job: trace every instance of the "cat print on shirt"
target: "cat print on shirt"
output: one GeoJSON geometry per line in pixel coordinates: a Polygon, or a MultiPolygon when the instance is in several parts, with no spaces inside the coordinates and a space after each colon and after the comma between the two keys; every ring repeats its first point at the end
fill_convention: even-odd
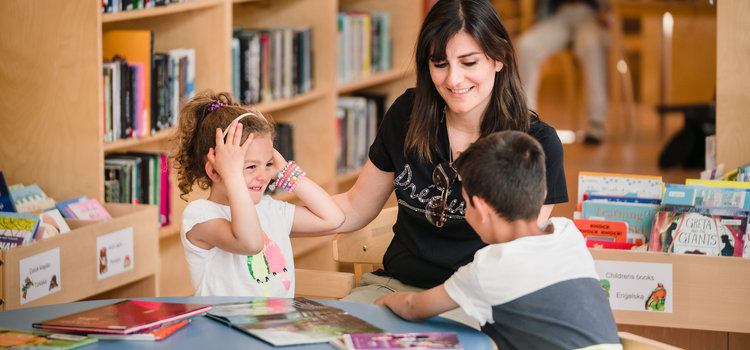
{"type": "Polygon", "coordinates": [[[264,248],[260,253],[247,257],[247,262],[250,274],[254,280],[259,284],[264,296],[268,297],[271,293],[271,289],[269,283],[272,277],[280,281],[287,291],[291,284],[288,273],[287,266],[287,262],[286,258],[278,245],[263,232],[264,244],[264,248]]]}

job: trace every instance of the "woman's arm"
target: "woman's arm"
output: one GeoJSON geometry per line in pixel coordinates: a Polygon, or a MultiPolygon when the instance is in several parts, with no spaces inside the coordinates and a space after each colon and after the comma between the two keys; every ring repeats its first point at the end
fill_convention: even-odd
{"type": "Polygon", "coordinates": [[[393,182],[395,173],[380,171],[369,159],[362,169],[358,178],[353,186],[349,191],[335,195],[333,199],[343,212],[345,216],[345,222],[334,232],[351,232],[362,228],[372,221],[380,212],[388,199],[394,188],[393,182]]]}
{"type": "Polygon", "coordinates": [[[546,204],[548,205],[543,205],[538,216],[537,221],[538,225],[540,226],[546,222],[550,217],[552,211],[554,207],[554,204],[546,204]]]}

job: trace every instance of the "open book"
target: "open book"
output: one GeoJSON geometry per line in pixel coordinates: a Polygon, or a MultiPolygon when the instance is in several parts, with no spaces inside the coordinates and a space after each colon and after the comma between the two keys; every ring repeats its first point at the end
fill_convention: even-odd
{"type": "Polygon", "coordinates": [[[383,333],[384,331],[338,308],[327,306],[305,298],[259,298],[243,303],[216,304],[207,316],[258,338],[275,346],[328,342],[345,334],[356,333],[383,333]]]}
{"type": "Polygon", "coordinates": [[[367,334],[346,334],[342,339],[330,343],[335,347],[342,350],[381,350],[410,348],[408,349],[425,350],[439,349],[448,350],[459,350],[463,349],[456,334],[452,332],[419,332],[415,333],[389,333],[367,334]]]}

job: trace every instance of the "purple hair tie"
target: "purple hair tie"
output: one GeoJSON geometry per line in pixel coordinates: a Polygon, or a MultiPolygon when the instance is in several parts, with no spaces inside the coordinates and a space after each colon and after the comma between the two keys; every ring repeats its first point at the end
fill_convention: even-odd
{"type": "Polygon", "coordinates": [[[208,111],[209,113],[219,109],[227,105],[227,104],[224,103],[218,100],[214,100],[209,107],[208,111]]]}

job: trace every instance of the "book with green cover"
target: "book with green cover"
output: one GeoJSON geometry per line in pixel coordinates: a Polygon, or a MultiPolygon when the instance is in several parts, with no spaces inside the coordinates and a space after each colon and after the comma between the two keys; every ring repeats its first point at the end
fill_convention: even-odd
{"type": "Polygon", "coordinates": [[[349,333],[383,333],[383,330],[349,314],[344,310],[326,305],[304,298],[257,298],[243,303],[215,304],[213,310],[206,316],[249,334],[275,346],[317,343],[325,343],[349,333]]]}
{"type": "Polygon", "coordinates": [[[10,329],[0,328],[0,348],[7,349],[57,349],[61,350],[78,348],[88,344],[97,342],[96,338],[78,335],[39,331],[18,330],[10,329]]]}

